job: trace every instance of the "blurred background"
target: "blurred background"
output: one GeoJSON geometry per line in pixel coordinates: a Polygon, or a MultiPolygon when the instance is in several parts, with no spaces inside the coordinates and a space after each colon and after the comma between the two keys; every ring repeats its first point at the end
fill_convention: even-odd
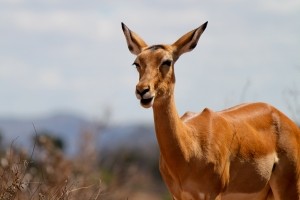
{"type": "MultiPolygon", "coordinates": [[[[57,190],[65,191],[65,197],[70,199],[78,197],[71,191],[91,185],[96,186],[84,189],[86,195],[93,194],[100,199],[169,199],[168,193],[161,180],[158,170],[158,151],[153,127],[152,110],[141,108],[133,93],[139,76],[132,64],[135,57],[128,51],[121,27],[122,21],[132,30],[137,33],[149,44],[172,43],[185,33],[208,21],[208,26],[201,38],[197,47],[191,52],[182,56],[176,63],[176,80],[175,97],[180,116],[186,111],[200,111],[207,107],[216,111],[244,102],[262,101],[272,104],[299,124],[300,120],[300,2],[292,0],[239,1],[235,0],[222,1],[170,0],[155,1],[140,0],[116,1],[100,0],[81,1],[35,0],[0,0],[0,140],[1,158],[0,166],[3,172],[14,160],[30,160],[33,164],[17,168],[22,177],[30,176],[27,182],[21,179],[16,184],[28,183],[26,188],[15,195],[30,195],[41,199],[42,195],[54,197],[57,190]],[[58,176],[52,175],[53,171],[59,170],[65,172],[58,176]],[[31,171],[43,171],[44,177],[31,171]],[[68,163],[61,166],[56,163],[68,163]],[[30,183],[39,182],[38,186],[30,183]],[[13,148],[15,153],[9,154],[13,148]]],[[[13,183],[3,181],[0,187],[0,198],[13,183]]]]}

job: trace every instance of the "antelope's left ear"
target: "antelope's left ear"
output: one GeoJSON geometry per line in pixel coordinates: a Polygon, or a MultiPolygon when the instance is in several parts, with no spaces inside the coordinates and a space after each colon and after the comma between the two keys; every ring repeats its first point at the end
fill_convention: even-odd
{"type": "Polygon", "coordinates": [[[184,53],[188,52],[194,49],[197,45],[199,39],[202,34],[206,28],[208,23],[209,22],[206,22],[196,29],[193,30],[187,33],[180,38],[174,43],[171,45],[173,46],[175,50],[175,54],[177,58],[184,53]]]}
{"type": "Polygon", "coordinates": [[[132,54],[137,55],[141,52],[144,47],[147,47],[147,45],[142,38],[137,35],[137,34],[132,31],[123,23],[121,23],[123,32],[125,36],[127,42],[128,48],[132,54]]]}

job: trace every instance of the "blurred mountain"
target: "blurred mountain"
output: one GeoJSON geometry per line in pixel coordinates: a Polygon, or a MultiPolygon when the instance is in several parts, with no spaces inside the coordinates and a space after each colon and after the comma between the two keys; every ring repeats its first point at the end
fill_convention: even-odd
{"type": "Polygon", "coordinates": [[[0,133],[6,144],[9,145],[14,141],[14,145],[20,145],[26,148],[32,148],[33,144],[33,140],[32,139],[36,132],[38,134],[49,134],[61,139],[62,139],[65,145],[65,152],[72,155],[80,150],[78,145],[82,137],[81,135],[85,132],[91,132],[96,136],[98,149],[103,152],[113,152],[121,149],[145,151],[147,154],[157,148],[156,140],[153,126],[142,124],[106,125],[100,122],[93,122],[74,114],[69,114],[63,113],[39,118],[31,119],[9,118],[0,117],[0,133]]]}

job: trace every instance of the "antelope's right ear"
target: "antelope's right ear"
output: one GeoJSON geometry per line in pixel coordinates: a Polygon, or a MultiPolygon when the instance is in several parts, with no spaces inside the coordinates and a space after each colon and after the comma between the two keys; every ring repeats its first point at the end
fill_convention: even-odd
{"type": "Polygon", "coordinates": [[[144,41],[144,40],[140,38],[137,34],[132,31],[123,23],[121,23],[123,32],[125,36],[127,42],[128,48],[132,54],[137,55],[141,52],[144,47],[147,47],[147,45],[144,41]]]}
{"type": "Polygon", "coordinates": [[[199,39],[202,34],[206,28],[208,22],[206,22],[199,27],[187,33],[177,40],[172,46],[176,48],[175,54],[177,58],[184,53],[188,52],[194,49],[197,45],[199,39]]]}

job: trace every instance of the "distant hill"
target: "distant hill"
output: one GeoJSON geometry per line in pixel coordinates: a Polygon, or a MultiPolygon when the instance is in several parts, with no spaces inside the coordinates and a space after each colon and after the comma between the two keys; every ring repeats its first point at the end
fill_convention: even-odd
{"type": "Polygon", "coordinates": [[[104,124],[92,122],[76,115],[70,114],[58,114],[45,117],[32,119],[0,118],[0,133],[4,139],[6,144],[9,145],[14,140],[15,140],[14,144],[23,146],[27,148],[31,148],[33,144],[32,139],[35,133],[34,126],[38,133],[48,133],[60,138],[64,141],[66,147],[65,151],[72,155],[78,151],[78,144],[80,139],[80,135],[85,131],[93,131],[97,136],[97,143],[100,150],[108,153],[120,149],[127,149],[151,152],[153,148],[157,148],[156,140],[154,130],[152,126],[142,124],[122,125],[116,125],[104,126],[104,124]]]}

